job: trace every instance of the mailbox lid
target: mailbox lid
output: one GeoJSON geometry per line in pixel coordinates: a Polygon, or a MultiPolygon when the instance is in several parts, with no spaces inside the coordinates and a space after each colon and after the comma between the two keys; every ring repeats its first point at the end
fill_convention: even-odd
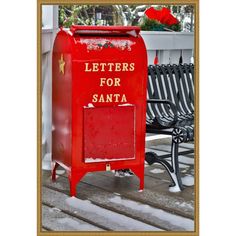
{"type": "Polygon", "coordinates": [[[95,26],[86,26],[75,25],[71,26],[70,30],[74,36],[77,35],[83,35],[85,34],[90,35],[94,34],[101,35],[107,34],[116,35],[128,35],[132,36],[137,37],[140,31],[140,28],[136,26],[95,26]]]}

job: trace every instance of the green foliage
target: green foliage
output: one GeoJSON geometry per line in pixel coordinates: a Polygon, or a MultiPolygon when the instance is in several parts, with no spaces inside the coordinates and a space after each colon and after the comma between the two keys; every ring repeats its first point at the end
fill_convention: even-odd
{"type": "Polygon", "coordinates": [[[141,30],[146,31],[163,31],[164,29],[164,25],[160,24],[161,23],[155,20],[149,19],[145,17],[141,25],[140,26],[141,30]]]}
{"type": "Polygon", "coordinates": [[[64,5],[62,6],[63,5],[59,6],[59,25],[65,27],[69,27],[74,24],[77,25],[91,24],[90,21],[92,20],[87,17],[87,19],[86,17],[87,12],[84,13],[85,17],[82,17],[82,12],[85,11],[88,6],[89,5],[70,5],[66,6],[64,5]],[[86,18],[86,22],[84,19],[84,18],[86,18]]]}
{"type": "Polygon", "coordinates": [[[181,24],[179,23],[180,24],[175,24],[167,27],[173,31],[179,32],[180,30],[181,32],[181,24]]]}
{"type": "Polygon", "coordinates": [[[177,31],[186,30],[186,25],[185,21],[186,17],[191,18],[193,14],[194,9],[192,5],[155,5],[155,8],[158,9],[165,7],[169,8],[174,16],[177,17],[180,22],[179,24],[168,26],[154,20],[146,19],[145,15],[143,16],[145,10],[151,6],[149,5],[87,5],[82,4],[78,5],[59,5],[59,26],[65,27],[69,27],[74,24],[79,25],[136,25],[141,26],[142,30],[158,31],[168,30],[177,31]],[[97,13],[100,13],[101,19],[97,19],[97,13]]]}
{"type": "Polygon", "coordinates": [[[169,26],[170,25],[161,24],[159,21],[155,20],[149,19],[146,17],[145,16],[141,24],[140,25],[141,30],[146,31],[168,31],[168,28],[170,31],[174,31],[178,32],[181,31],[181,24],[176,24],[169,26]]]}
{"type": "Polygon", "coordinates": [[[101,12],[103,16],[105,16],[106,23],[110,23],[112,19],[112,14],[111,10],[112,6],[86,5],[60,5],[59,8],[59,26],[68,27],[69,27],[74,24],[77,25],[90,25],[94,24],[99,25],[103,25],[104,21],[99,20],[101,19],[96,19],[96,14],[97,12],[101,12]]]}

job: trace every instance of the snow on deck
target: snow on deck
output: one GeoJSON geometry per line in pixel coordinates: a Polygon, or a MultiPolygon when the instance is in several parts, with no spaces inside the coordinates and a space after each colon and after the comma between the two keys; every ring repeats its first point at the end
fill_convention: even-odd
{"type": "MultiPolygon", "coordinates": [[[[145,187],[143,191],[139,193],[139,181],[136,176],[120,178],[115,177],[114,173],[109,171],[105,172],[100,172],[88,173],[77,186],[77,197],[69,197],[69,185],[66,172],[58,169],[56,182],[52,182],[50,176],[50,171],[44,170],[42,176],[42,231],[163,231],[194,231],[194,154],[180,155],[180,168],[182,176],[182,180],[185,187],[183,191],[178,193],[173,193],[169,192],[170,178],[164,168],[160,164],[155,164],[151,166],[145,165],[145,187]]],[[[170,150],[170,145],[166,143],[156,146],[147,145],[147,151],[154,151],[159,155],[166,155],[170,150]]],[[[193,148],[194,144],[181,145],[180,151],[185,151],[189,148],[193,148]]]]}

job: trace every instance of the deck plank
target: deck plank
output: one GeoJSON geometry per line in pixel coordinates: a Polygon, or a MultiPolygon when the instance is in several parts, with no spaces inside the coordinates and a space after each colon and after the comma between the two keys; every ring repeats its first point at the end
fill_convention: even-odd
{"type": "Polygon", "coordinates": [[[184,189],[184,191],[177,193],[172,193],[168,191],[169,183],[167,182],[161,182],[153,181],[153,177],[145,176],[145,187],[142,193],[138,191],[139,187],[139,179],[135,176],[127,178],[120,178],[114,177],[113,173],[109,172],[104,172],[96,174],[101,176],[96,178],[90,175],[86,175],[82,182],[88,183],[94,186],[97,186],[103,189],[108,191],[117,192],[126,197],[140,202],[146,203],[155,207],[161,208],[168,211],[188,217],[193,218],[194,213],[193,210],[193,196],[189,193],[193,191],[188,188],[184,189]],[[105,175],[107,176],[102,176],[102,174],[105,175]]]}
{"type": "Polygon", "coordinates": [[[43,205],[42,208],[42,226],[53,231],[103,231],[103,229],[97,227],[91,224],[90,224],[70,215],[66,214],[59,209],[43,205]]]}
{"type": "MultiPolygon", "coordinates": [[[[51,231],[58,231],[62,230],[69,231],[79,231],[82,224],[87,233],[90,228],[96,231],[102,230],[123,231],[157,231],[161,230],[174,231],[190,231],[194,230],[194,183],[178,193],[173,193],[169,192],[168,187],[171,181],[167,172],[163,166],[157,162],[150,166],[145,163],[145,186],[144,191],[139,192],[139,180],[136,176],[120,178],[115,176],[111,171],[87,173],[77,186],[77,194],[76,198],[69,197],[69,186],[68,179],[64,170],[59,169],[57,172],[57,178],[56,182],[52,182],[50,176],[50,171],[42,171],[42,193],[43,215],[43,229],[51,231]]],[[[181,156],[179,156],[181,176],[184,178],[194,177],[194,153],[181,156]]],[[[155,146],[155,140],[149,141],[147,146],[146,151],[153,151],[160,155],[164,155],[170,153],[170,144],[171,139],[158,142],[158,147],[155,146]]],[[[180,151],[195,147],[193,143],[180,145],[180,151]]]]}
{"type": "MultiPolygon", "coordinates": [[[[169,182],[157,181],[152,177],[148,176],[145,176],[145,188],[143,192],[138,192],[139,186],[139,181],[136,176],[124,178],[115,177],[113,173],[109,172],[96,172],[94,173],[88,173],[82,180],[77,186],[77,193],[82,194],[84,190],[80,189],[82,185],[80,183],[85,183],[91,186],[91,190],[92,188],[97,187],[105,191],[113,193],[115,192],[120,194],[123,196],[132,200],[147,204],[151,206],[159,208],[172,213],[181,215],[193,219],[194,213],[194,202],[193,200],[194,196],[192,193],[192,187],[189,187],[178,193],[172,193],[168,191],[169,182]]],[[[66,181],[68,185],[68,181],[61,179],[60,181],[58,180],[54,183],[53,183],[55,187],[61,189],[65,188],[64,182],[66,181]]],[[[94,193],[97,194],[98,190],[94,193]]]]}
{"type": "MultiPolygon", "coordinates": [[[[193,221],[162,210],[145,204],[134,201],[128,198],[122,196],[117,193],[113,193],[105,191],[100,188],[86,184],[81,182],[77,187],[77,196],[83,199],[88,199],[93,203],[100,206],[113,211],[141,221],[154,226],[159,227],[166,230],[186,230],[193,229],[193,221]],[[168,221],[168,218],[174,221],[168,221]],[[179,224],[181,221],[184,225],[179,224]]],[[[57,184],[57,190],[67,194],[69,194],[69,187],[68,182],[64,177],[59,177],[60,181],[60,185],[57,184]]],[[[55,188],[55,184],[48,179],[44,185],[50,188],[55,188]]]]}
{"type": "MultiPolygon", "coordinates": [[[[155,147],[155,145],[148,147],[151,149],[162,151],[170,153],[171,151],[171,147],[172,146],[163,144],[161,145],[156,145],[155,147]]],[[[190,150],[184,147],[179,147],[179,152],[187,151],[190,150]]]]}
{"type": "Polygon", "coordinates": [[[74,212],[73,213],[74,216],[83,217],[83,218],[102,226],[106,227],[110,230],[121,231],[160,231],[161,229],[134,219],[110,210],[103,208],[92,203],[91,201],[73,197],[72,198],[65,194],[49,188],[44,187],[42,188],[43,196],[42,202],[49,205],[53,206],[64,211],[74,212]]]}

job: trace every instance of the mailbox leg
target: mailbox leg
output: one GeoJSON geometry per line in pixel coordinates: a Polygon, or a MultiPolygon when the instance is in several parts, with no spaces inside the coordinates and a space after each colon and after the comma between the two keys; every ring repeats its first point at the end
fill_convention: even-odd
{"type": "Polygon", "coordinates": [[[72,177],[72,176],[69,177],[70,185],[70,193],[71,197],[74,196],[76,196],[76,187],[77,185],[86,173],[87,172],[80,172],[80,174],[76,174],[76,175],[72,177]]]}
{"type": "Polygon", "coordinates": [[[52,181],[55,181],[56,179],[56,170],[59,165],[57,162],[53,162],[52,165],[52,173],[51,177],[52,181]]]}
{"type": "Polygon", "coordinates": [[[138,190],[143,190],[144,188],[144,176],[143,176],[141,177],[140,178],[140,189],[138,190]]]}
{"type": "Polygon", "coordinates": [[[136,167],[132,168],[132,170],[139,179],[140,181],[140,185],[139,189],[141,192],[144,188],[144,165],[143,165],[136,167]]]}
{"type": "Polygon", "coordinates": [[[141,166],[139,170],[140,172],[140,178],[139,176],[140,182],[140,189],[138,190],[143,190],[144,188],[144,166],[141,166]]]}
{"type": "Polygon", "coordinates": [[[77,181],[76,183],[75,179],[71,178],[70,181],[70,193],[71,197],[76,196],[76,189],[77,181]]]}

